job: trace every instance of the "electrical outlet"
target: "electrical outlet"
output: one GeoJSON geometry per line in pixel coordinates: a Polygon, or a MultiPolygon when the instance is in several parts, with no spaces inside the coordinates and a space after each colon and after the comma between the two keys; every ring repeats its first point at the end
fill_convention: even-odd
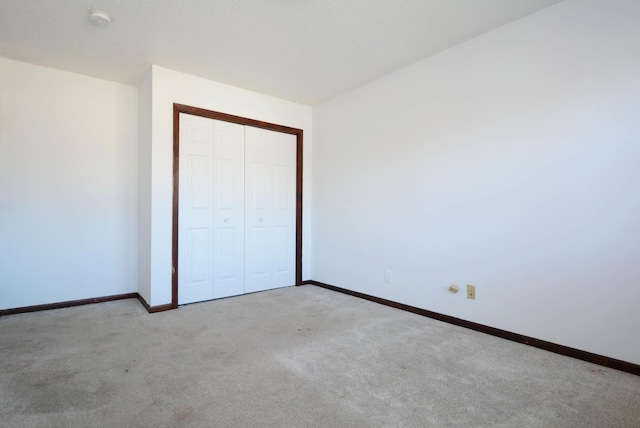
{"type": "Polygon", "coordinates": [[[384,282],[390,284],[392,284],[393,279],[392,276],[392,271],[390,270],[385,270],[384,273],[384,282]]]}
{"type": "Polygon", "coordinates": [[[470,299],[475,300],[476,298],[476,287],[475,285],[467,284],[467,298],[470,299]]]}

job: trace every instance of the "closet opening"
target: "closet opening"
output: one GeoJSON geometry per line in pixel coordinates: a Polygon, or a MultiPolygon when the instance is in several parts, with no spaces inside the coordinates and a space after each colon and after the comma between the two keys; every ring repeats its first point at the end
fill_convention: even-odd
{"type": "MultiPolygon", "coordinates": [[[[181,174],[191,168],[191,164],[185,164],[185,159],[181,159],[181,139],[185,134],[185,129],[181,129],[181,117],[195,116],[194,120],[203,123],[203,119],[209,119],[219,128],[235,128],[237,133],[245,135],[237,129],[246,129],[246,140],[243,140],[243,155],[246,147],[260,147],[254,151],[268,153],[269,144],[277,144],[273,150],[274,156],[288,156],[288,164],[284,166],[276,163],[271,166],[271,171],[268,161],[258,159],[252,167],[250,152],[247,148],[247,157],[243,158],[243,165],[247,163],[247,188],[243,191],[246,196],[245,200],[247,205],[246,214],[242,216],[242,224],[243,230],[241,234],[243,249],[247,248],[247,256],[251,259],[262,250],[267,258],[272,252],[276,254],[290,242],[295,244],[291,245],[293,253],[291,263],[293,271],[289,277],[292,283],[287,285],[302,285],[302,176],[303,154],[303,130],[285,126],[252,119],[204,109],[175,103],[173,107],[173,204],[172,227],[172,297],[171,308],[176,308],[181,304],[185,303],[183,297],[180,293],[180,287],[187,287],[180,282],[190,275],[185,269],[193,269],[195,277],[199,276],[203,278],[207,275],[203,268],[187,266],[186,260],[193,264],[190,257],[185,258],[185,251],[193,251],[193,248],[207,247],[213,255],[215,245],[223,245],[219,242],[230,242],[228,237],[232,235],[230,224],[240,221],[227,213],[219,215],[218,221],[225,222],[219,230],[225,230],[224,234],[220,233],[220,239],[216,236],[214,240],[213,223],[211,223],[211,232],[199,233],[205,230],[197,225],[193,229],[198,232],[195,234],[191,233],[188,238],[180,235],[185,233],[184,225],[181,221],[180,215],[184,216],[183,220],[189,221],[190,215],[185,206],[185,198],[189,192],[194,192],[193,188],[202,190],[202,186],[195,186],[185,187],[183,182],[181,187],[181,179],[186,180],[181,174]],[[288,180],[289,185],[295,188],[295,194],[288,192],[284,198],[277,184],[274,191],[269,191],[268,195],[277,194],[274,200],[277,207],[272,211],[279,215],[286,209],[278,209],[284,207],[289,207],[293,208],[289,214],[287,225],[270,224],[271,216],[268,211],[264,211],[267,215],[257,211],[264,200],[260,192],[264,192],[261,179],[257,173],[275,177],[272,181],[279,183],[283,180],[288,180]],[[273,242],[274,250],[264,250],[263,242],[273,242]],[[193,243],[186,243],[192,236],[198,233],[202,236],[193,239],[193,243]],[[296,170],[294,175],[292,170],[290,175],[286,172],[288,168],[296,170]],[[244,244],[244,237],[247,230],[247,245],[244,244]],[[271,241],[267,240],[266,236],[274,236],[271,241]],[[275,136],[275,140],[271,143],[268,139],[275,136]],[[288,144],[295,145],[295,149],[289,148],[288,144]],[[269,232],[269,226],[276,232],[269,232]],[[257,213],[251,217],[252,210],[257,213]],[[290,224],[292,231],[288,232],[290,224]],[[180,266],[181,259],[184,266],[180,266]],[[260,142],[262,137],[265,142],[260,142]],[[262,150],[265,146],[268,150],[262,150]],[[184,170],[181,172],[181,164],[184,170]],[[183,271],[181,276],[181,267],[183,271]],[[180,242],[181,238],[184,242],[180,242]]],[[[205,159],[202,163],[197,159],[200,153],[196,153],[194,167],[202,169],[202,165],[210,165],[206,168],[213,168],[213,154],[210,162],[205,159]]],[[[196,208],[203,208],[212,209],[213,205],[210,206],[203,202],[202,191],[198,190],[194,191],[200,191],[200,196],[193,197],[198,200],[196,208]]],[[[276,261],[276,272],[284,272],[288,270],[283,261],[276,261]]],[[[225,275],[220,281],[233,277],[231,268],[227,267],[225,275]]],[[[189,176],[189,180],[193,180],[191,176],[204,177],[202,170],[198,170],[189,176]]],[[[259,273],[264,269],[265,263],[259,261],[255,271],[259,273]]],[[[203,133],[197,132],[195,143],[200,144],[203,133]]],[[[241,179],[236,179],[229,175],[228,182],[244,180],[244,171],[241,179]]],[[[218,264],[232,259],[231,255],[224,257],[224,261],[217,260],[218,264]]],[[[259,283],[257,289],[253,285],[247,292],[251,292],[261,288],[259,283]]],[[[189,156],[188,150],[185,145],[183,156],[189,156]]],[[[244,204],[242,198],[236,198],[239,204],[244,204]]],[[[230,140],[225,140],[226,147],[230,147],[230,140]]],[[[251,276],[251,271],[247,270],[247,279],[251,276]]],[[[234,294],[224,294],[217,297],[223,297],[234,294]]],[[[213,260],[210,260],[211,265],[210,269],[213,269],[213,260]]],[[[212,186],[207,195],[215,188],[212,186]]],[[[224,206],[231,206],[226,201],[224,206]]],[[[216,171],[215,176],[221,176],[216,171]]],[[[210,300],[206,296],[203,300],[210,300]]],[[[243,214],[245,209],[244,205],[242,209],[243,214]]],[[[212,139],[210,144],[215,144],[212,139]]],[[[212,171],[209,175],[215,175],[212,171]]],[[[211,183],[215,182],[211,177],[211,183]]],[[[198,213],[194,218],[202,213],[198,213]]],[[[255,263],[254,259],[251,263],[255,263]]]]}

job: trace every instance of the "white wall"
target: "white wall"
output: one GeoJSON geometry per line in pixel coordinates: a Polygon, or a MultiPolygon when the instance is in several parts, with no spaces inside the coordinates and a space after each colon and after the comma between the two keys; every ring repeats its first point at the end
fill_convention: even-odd
{"type": "Polygon", "coordinates": [[[0,58],[0,309],[4,309],[133,292],[137,291],[136,219],[137,177],[137,88],[0,58]]]}
{"type": "Polygon", "coordinates": [[[310,246],[311,160],[311,111],[310,107],[181,73],[152,65],[151,73],[152,85],[152,96],[151,199],[151,211],[150,284],[151,296],[148,302],[152,307],[171,303],[171,241],[172,207],[173,115],[173,103],[178,103],[268,122],[303,129],[304,133],[304,142],[303,187],[304,191],[303,230],[303,279],[310,279],[310,246]]]}
{"type": "Polygon", "coordinates": [[[626,361],[640,363],[640,131],[640,1],[568,0],[387,76],[314,108],[313,279],[445,314],[626,361]],[[467,300],[464,292],[456,295],[446,292],[449,283],[463,287],[468,283],[477,285],[477,301],[467,300]],[[383,283],[383,269],[393,270],[394,284],[383,283]]]}

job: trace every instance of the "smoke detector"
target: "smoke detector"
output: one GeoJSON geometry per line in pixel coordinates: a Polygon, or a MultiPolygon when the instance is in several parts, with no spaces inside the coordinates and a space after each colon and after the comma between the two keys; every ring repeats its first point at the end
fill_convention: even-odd
{"type": "Polygon", "coordinates": [[[89,10],[89,16],[92,23],[99,26],[106,26],[110,24],[111,20],[111,15],[103,10],[95,9],[89,10]]]}

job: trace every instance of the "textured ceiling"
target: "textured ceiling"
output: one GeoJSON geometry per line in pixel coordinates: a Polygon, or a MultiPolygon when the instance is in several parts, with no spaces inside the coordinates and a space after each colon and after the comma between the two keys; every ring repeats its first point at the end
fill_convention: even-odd
{"type": "Polygon", "coordinates": [[[0,0],[0,56],[120,82],[137,85],[150,63],[156,65],[309,105],[313,105],[423,58],[555,3],[560,0],[135,0],[0,0]],[[88,11],[93,8],[105,9],[114,17],[109,27],[97,27],[89,22],[88,11]]]}

